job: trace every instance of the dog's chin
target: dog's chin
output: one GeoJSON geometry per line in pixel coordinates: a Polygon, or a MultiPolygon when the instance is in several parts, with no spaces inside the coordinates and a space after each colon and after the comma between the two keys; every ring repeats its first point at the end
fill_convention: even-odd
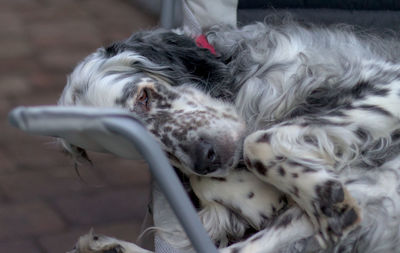
{"type": "Polygon", "coordinates": [[[233,156],[225,163],[223,165],[219,164],[212,165],[211,168],[205,169],[200,170],[191,166],[184,166],[181,170],[188,175],[195,175],[203,177],[220,177],[220,178],[228,176],[229,173],[238,166],[240,156],[233,156]]]}
{"type": "Polygon", "coordinates": [[[240,160],[242,160],[242,147],[243,141],[239,141],[235,143],[236,149],[234,150],[226,150],[223,158],[214,163],[208,164],[202,167],[195,167],[196,164],[190,156],[184,153],[178,153],[173,154],[168,152],[168,157],[171,165],[179,169],[183,173],[189,176],[195,175],[205,177],[225,177],[234,169],[238,166],[240,160]]]}
{"type": "Polygon", "coordinates": [[[171,161],[171,163],[174,167],[178,168],[181,172],[188,176],[192,176],[195,175],[203,177],[226,177],[234,166],[230,167],[226,166],[221,167],[221,166],[216,167],[212,169],[206,170],[201,170],[201,171],[197,169],[192,166],[183,164],[184,163],[176,163],[176,161],[171,161]]]}
{"type": "Polygon", "coordinates": [[[228,176],[231,170],[231,168],[220,168],[216,170],[215,171],[204,174],[194,173],[195,174],[199,176],[208,177],[215,177],[222,178],[228,176]]]}

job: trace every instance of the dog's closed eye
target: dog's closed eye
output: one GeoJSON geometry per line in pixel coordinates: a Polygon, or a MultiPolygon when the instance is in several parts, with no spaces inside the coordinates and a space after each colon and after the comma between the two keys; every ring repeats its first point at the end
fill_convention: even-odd
{"type": "Polygon", "coordinates": [[[140,103],[147,104],[148,100],[148,95],[146,90],[144,89],[142,89],[139,95],[137,100],[139,104],[140,103]]]}
{"type": "Polygon", "coordinates": [[[141,89],[137,97],[137,99],[135,105],[135,111],[140,112],[148,112],[150,109],[150,100],[149,93],[148,89],[144,88],[142,89],[141,89]]]}

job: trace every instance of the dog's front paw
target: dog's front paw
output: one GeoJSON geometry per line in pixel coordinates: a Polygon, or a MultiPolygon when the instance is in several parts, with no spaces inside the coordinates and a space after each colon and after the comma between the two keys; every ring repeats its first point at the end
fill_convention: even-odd
{"type": "Polygon", "coordinates": [[[102,250],[102,252],[100,253],[124,253],[124,251],[121,245],[114,245],[110,247],[110,248],[102,250]]]}
{"type": "Polygon", "coordinates": [[[120,245],[119,240],[109,237],[101,235],[95,235],[92,229],[89,233],[80,237],[73,250],[66,253],[124,253],[125,251],[121,244],[120,245]]]}
{"type": "Polygon", "coordinates": [[[344,187],[341,182],[334,180],[329,180],[324,183],[315,186],[315,199],[312,204],[313,206],[313,213],[307,212],[311,217],[311,219],[318,230],[317,239],[322,247],[326,247],[330,244],[335,243],[352,230],[361,222],[361,212],[356,202],[344,187]]]}
{"type": "Polygon", "coordinates": [[[93,233],[93,229],[89,233],[80,237],[73,250],[66,253],[153,253],[145,249],[141,248],[136,245],[132,243],[120,240],[110,237],[102,235],[97,235],[93,233]]]}
{"type": "Polygon", "coordinates": [[[262,131],[258,131],[248,136],[244,143],[244,155],[245,162],[249,169],[260,179],[273,185],[277,188],[291,197],[298,205],[302,209],[306,212],[317,233],[317,238],[322,247],[326,247],[330,244],[336,243],[343,236],[356,227],[361,222],[361,215],[360,210],[356,202],[350,195],[343,185],[338,179],[332,167],[331,159],[325,159],[324,155],[306,147],[300,146],[295,140],[303,137],[295,136],[291,136],[302,132],[301,126],[286,126],[262,131]]]}

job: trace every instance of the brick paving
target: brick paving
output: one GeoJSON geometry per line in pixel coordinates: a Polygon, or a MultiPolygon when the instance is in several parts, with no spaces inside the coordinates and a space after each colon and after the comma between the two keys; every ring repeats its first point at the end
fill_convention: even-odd
{"type": "Polygon", "coordinates": [[[13,108],[20,105],[42,105],[55,104],[66,80],[66,76],[78,61],[98,47],[127,37],[134,31],[154,27],[157,23],[157,18],[143,11],[131,0],[0,0],[0,252],[15,253],[48,253],[65,252],[71,248],[79,235],[87,232],[92,227],[98,232],[134,241],[140,233],[149,197],[149,187],[150,179],[146,164],[142,161],[128,161],[108,155],[90,153],[94,162],[94,167],[80,167],[80,179],[76,173],[69,158],[62,154],[52,138],[30,136],[12,128],[6,121],[7,113],[13,108]]]}

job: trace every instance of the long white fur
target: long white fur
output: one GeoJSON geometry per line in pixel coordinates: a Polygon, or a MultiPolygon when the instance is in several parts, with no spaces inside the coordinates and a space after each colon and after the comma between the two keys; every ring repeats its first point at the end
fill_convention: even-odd
{"type": "MultiPolygon", "coordinates": [[[[336,177],[345,183],[347,189],[357,202],[363,214],[362,224],[332,248],[322,249],[313,240],[314,228],[305,214],[295,205],[288,212],[293,219],[287,226],[270,226],[242,242],[223,248],[220,252],[302,252],[311,248],[318,252],[397,252],[400,247],[400,173],[399,168],[400,158],[396,155],[374,169],[365,169],[360,163],[372,164],[371,157],[388,149],[393,143],[390,133],[399,128],[400,104],[399,57],[398,42],[391,40],[383,40],[367,34],[357,34],[348,27],[342,27],[330,29],[317,27],[306,28],[290,22],[282,25],[274,26],[263,24],[255,24],[236,29],[218,27],[211,30],[207,36],[210,42],[222,56],[227,58],[235,54],[236,60],[228,63],[235,78],[234,89],[238,90],[234,105],[239,114],[247,123],[248,132],[267,129],[275,135],[271,142],[273,152],[285,155],[294,159],[312,158],[308,166],[317,168],[322,163],[335,172],[336,177]],[[347,127],[333,126],[310,127],[302,128],[278,125],[283,121],[317,88],[322,86],[333,87],[339,90],[351,87],[363,80],[384,85],[390,90],[389,95],[384,97],[371,95],[355,102],[355,105],[378,105],[391,113],[391,117],[358,108],[353,108],[345,112],[345,117],[334,116],[325,118],[337,123],[351,123],[347,127]],[[371,134],[364,141],[354,133],[361,126],[371,134]],[[311,145],[300,137],[311,134],[318,141],[317,145],[311,145]],[[366,154],[361,153],[362,148],[372,147],[366,154]],[[336,152],[339,147],[343,154],[339,157],[336,152]],[[377,140],[381,145],[371,147],[377,140]]],[[[220,192],[229,191],[237,196],[249,186],[259,182],[255,179],[248,179],[248,185],[242,187],[234,187],[230,184],[220,184],[221,190],[213,189],[213,183],[192,185],[204,205],[200,214],[207,229],[212,237],[222,239],[220,229],[231,229],[226,209],[219,206],[212,201],[220,192]],[[221,226],[214,227],[217,220],[221,226]]],[[[107,68],[124,68],[128,62],[136,60],[147,61],[139,56],[131,53],[122,53],[107,63],[96,52],[88,61],[99,66],[86,66],[75,70],[61,100],[61,104],[76,104],[69,93],[77,80],[89,82],[80,78],[95,78],[106,84],[104,72],[107,68]],[[103,68],[99,73],[96,68],[103,68]]],[[[116,85],[112,90],[95,85],[88,88],[89,97],[99,102],[94,106],[114,106],[112,99],[104,97],[104,90],[116,97],[121,86],[116,85]]],[[[188,246],[187,242],[178,241],[185,237],[170,237],[161,230],[161,234],[170,244],[188,246]]],[[[134,247],[126,246],[125,253],[137,253],[142,252],[134,247]]],[[[246,199],[238,197],[234,200],[238,206],[244,206],[246,199]]],[[[255,223],[251,207],[248,212],[249,223],[255,223]]],[[[252,188],[256,194],[263,194],[265,189],[252,188]]],[[[307,185],[309,181],[305,179],[300,184],[307,185]]],[[[178,224],[173,230],[181,232],[178,224]]],[[[243,233],[243,226],[238,232],[243,233]]],[[[121,85],[125,80],[120,78],[121,85]]],[[[221,194],[228,198],[229,194],[221,194]]]]}

